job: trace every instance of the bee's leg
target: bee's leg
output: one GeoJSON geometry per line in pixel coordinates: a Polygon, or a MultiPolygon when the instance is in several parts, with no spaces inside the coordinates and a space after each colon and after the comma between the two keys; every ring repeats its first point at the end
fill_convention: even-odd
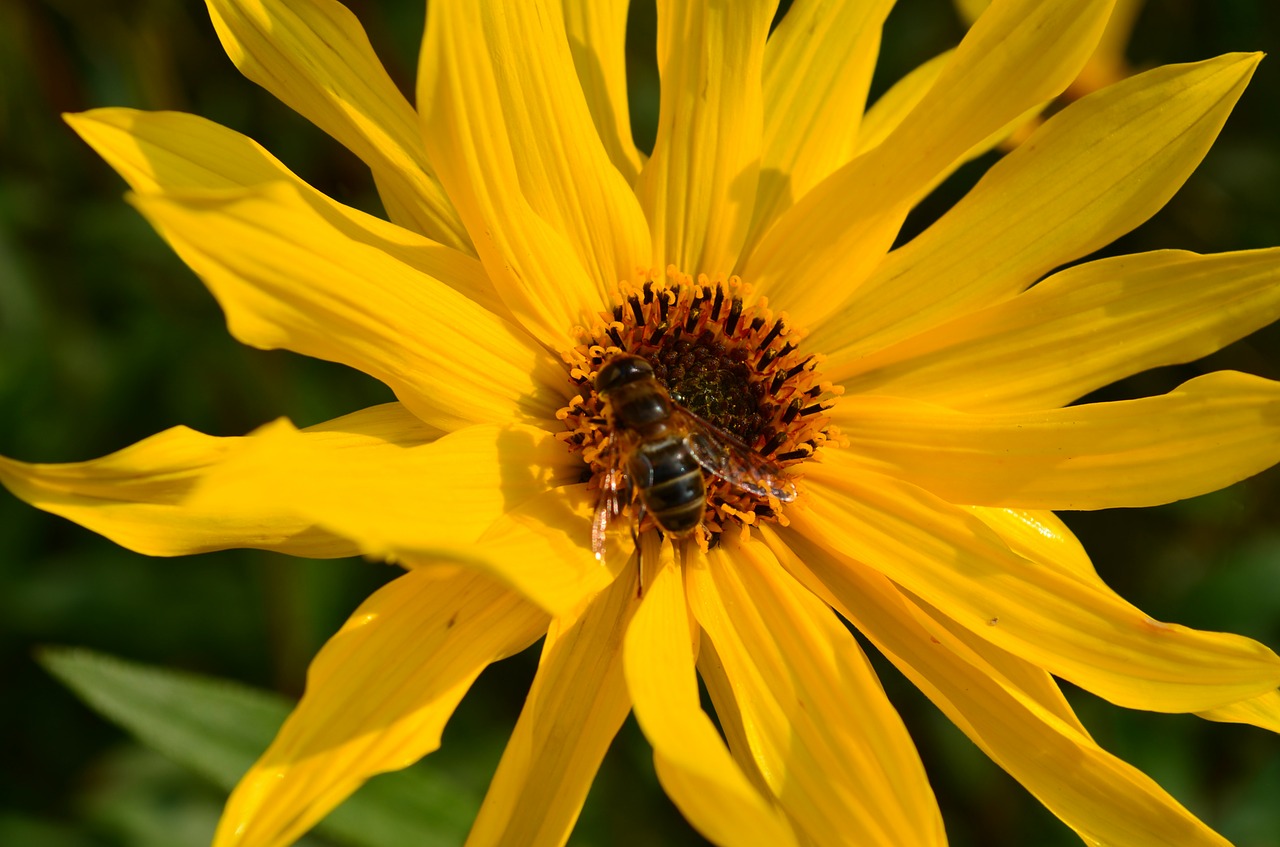
{"type": "Polygon", "coordinates": [[[647,513],[643,504],[638,497],[632,500],[630,531],[637,557],[637,577],[638,581],[637,598],[643,594],[643,550],[640,535],[640,527],[647,513]]]}

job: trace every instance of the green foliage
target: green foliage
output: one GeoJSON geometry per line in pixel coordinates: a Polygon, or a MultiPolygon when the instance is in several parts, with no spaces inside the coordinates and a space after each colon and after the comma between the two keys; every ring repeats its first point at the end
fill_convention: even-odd
{"type": "MultiPolygon", "coordinates": [[[[98,712],[148,745],[202,776],[227,792],[265,749],[294,704],[288,698],[225,681],[141,665],[85,650],[47,649],[40,653],[40,662],[98,712]]],[[[317,831],[352,847],[398,847],[405,844],[448,845],[462,842],[479,805],[479,797],[426,767],[419,766],[372,780],[317,827],[317,831]]],[[[207,841],[216,818],[208,819],[207,841]]]]}

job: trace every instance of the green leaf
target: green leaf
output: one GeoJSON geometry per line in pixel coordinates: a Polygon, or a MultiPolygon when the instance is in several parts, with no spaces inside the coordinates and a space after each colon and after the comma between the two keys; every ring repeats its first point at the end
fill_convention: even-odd
{"type": "MultiPolygon", "coordinates": [[[[130,732],[139,740],[229,791],[268,745],[294,705],[287,698],[226,681],[142,665],[79,649],[53,648],[40,651],[40,663],[97,711],[130,732]]],[[[317,831],[353,847],[397,847],[409,843],[421,845],[451,845],[463,842],[481,800],[443,776],[420,765],[373,779],[316,827],[317,831]]]]}

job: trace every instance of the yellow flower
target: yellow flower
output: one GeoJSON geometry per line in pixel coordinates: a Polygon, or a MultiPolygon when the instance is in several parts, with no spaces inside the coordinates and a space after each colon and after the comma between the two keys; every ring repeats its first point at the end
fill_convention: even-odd
{"type": "Polygon", "coordinates": [[[631,710],[653,747],[660,782],[690,823],[716,844],[943,844],[943,823],[912,742],[839,614],[853,624],[992,758],[1090,844],[1225,844],[1146,776],[1098,747],[1070,709],[1054,676],[1123,706],[1280,728],[1280,657],[1250,639],[1157,622],[1109,591],[1053,510],[1153,505],[1212,491],[1280,461],[1280,384],[1235,372],[1210,373],[1157,398],[1068,406],[1124,375],[1205,355],[1280,316],[1280,250],[1204,256],[1169,250],[1067,266],[1143,222],[1166,202],[1205,154],[1260,58],[1246,53],[1152,70],[1082,99],[1052,117],[924,233],[891,250],[907,211],[954,168],[1075,79],[1101,37],[1113,4],[1107,0],[996,0],[949,58],[906,78],[863,114],[880,26],[892,3],[797,2],[770,36],[774,2],[659,2],[660,123],[652,157],[630,142],[623,61],[626,2],[431,0],[414,110],[389,80],[353,15],[332,0],[207,0],[219,37],[239,67],[369,164],[392,223],[343,206],[309,187],[248,138],[194,116],[103,108],[68,120],[130,183],[133,203],[215,293],[238,340],[344,363],[384,381],[400,401],[298,431],[281,421],[244,438],[215,438],[177,427],[100,460],[62,466],[0,462],[0,479],[20,497],[147,554],[174,555],[241,546],[319,557],[361,554],[396,561],[408,571],[368,599],[314,661],[300,706],[228,801],[217,845],[289,844],[369,777],[431,753],[455,705],[485,666],[546,636],[537,676],[468,843],[559,844],[567,839],[606,748],[631,710]],[[596,370],[620,349],[644,352],[679,398],[692,397],[677,334],[729,385],[700,407],[709,416],[747,397],[754,406],[724,424],[787,470],[800,492],[788,505],[710,475],[702,535],[671,542],[641,520],[642,576],[624,528],[600,563],[591,550],[593,507],[618,437],[591,386],[596,370]],[[706,682],[725,738],[700,707],[696,673],[706,682]]]}

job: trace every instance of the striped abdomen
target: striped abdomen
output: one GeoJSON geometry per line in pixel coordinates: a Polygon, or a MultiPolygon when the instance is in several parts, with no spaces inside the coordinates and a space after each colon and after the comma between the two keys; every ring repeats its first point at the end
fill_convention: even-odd
{"type": "Polygon", "coordinates": [[[638,494],[646,509],[661,529],[669,535],[677,537],[688,535],[700,524],[705,508],[706,489],[701,469],[682,435],[673,432],[638,445],[629,462],[629,475],[633,481],[648,481],[647,485],[637,485],[638,494]]]}

